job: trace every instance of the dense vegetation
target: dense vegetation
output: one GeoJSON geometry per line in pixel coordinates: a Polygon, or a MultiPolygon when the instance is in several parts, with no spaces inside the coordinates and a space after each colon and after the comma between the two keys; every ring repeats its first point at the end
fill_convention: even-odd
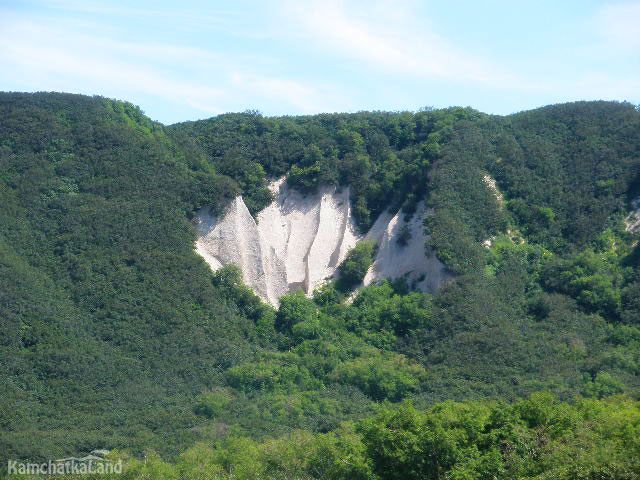
{"type": "Polygon", "coordinates": [[[209,270],[193,252],[194,233],[187,216],[200,205],[222,206],[224,198],[234,195],[237,187],[229,179],[215,175],[208,164],[185,143],[179,150],[162,127],[151,122],[132,106],[104,99],[64,95],[4,95],[0,96],[0,280],[1,362],[0,441],[3,458],[10,455],[28,458],[63,455],[105,442],[145,446],[176,445],[193,436],[186,428],[193,423],[190,401],[225,368],[250,357],[255,348],[245,332],[254,324],[221,297],[211,283],[209,270]]]}
{"type": "Polygon", "coordinates": [[[367,240],[363,240],[347,253],[346,257],[339,267],[340,281],[337,287],[344,291],[349,291],[361,283],[370,267],[374,261],[375,257],[375,251],[376,247],[375,243],[367,240]]]}
{"type": "Polygon", "coordinates": [[[640,250],[637,236],[623,228],[629,200],[640,193],[640,112],[627,103],[587,102],[553,106],[506,117],[489,116],[470,109],[423,110],[416,113],[368,113],[269,118],[252,111],[167,127],[152,122],[132,105],[103,98],[56,94],[1,94],[0,99],[0,380],[0,457],[38,460],[83,454],[95,448],[121,449],[138,458],[150,449],[162,456],[129,461],[129,478],[257,478],[525,478],[635,478],[638,474],[638,398],[640,394],[640,250]],[[457,277],[434,295],[411,291],[401,278],[365,288],[346,301],[371,262],[374,246],[362,242],[341,267],[344,281],[322,287],[311,300],[297,291],[283,297],[277,311],[261,302],[241,280],[240,272],[231,266],[213,274],[193,250],[195,231],[189,220],[201,206],[220,214],[229,199],[241,192],[253,214],[271,200],[266,177],[285,174],[295,188],[310,192],[323,182],[350,185],[355,215],[364,230],[388,207],[412,214],[422,198],[435,210],[425,221],[430,247],[457,277]],[[550,391],[564,404],[535,392],[550,391]],[[428,456],[435,441],[441,449],[428,456]]]}
{"type": "MultiPolygon", "coordinates": [[[[257,442],[247,438],[231,435],[211,444],[199,443],[181,454],[175,463],[167,463],[154,454],[147,454],[143,459],[127,458],[121,475],[98,475],[88,478],[176,480],[181,479],[198,480],[311,479],[324,480],[435,480],[444,479],[513,480],[636,479],[640,474],[640,403],[616,397],[605,400],[578,400],[572,403],[558,403],[551,395],[535,394],[528,400],[509,405],[499,402],[440,403],[422,412],[407,403],[397,408],[382,408],[373,416],[354,423],[349,421],[336,430],[325,434],[298,430],[281,437],[257,442]]],[[[120,453],[112,451],[112,458],[123,458],[120,453]]]]}
{"type": "Polygon", "coordinates": [[[457,108],[434,111],[427,109],[416,114],[406,113],[365,112],[354,114],[326,114],[304,117],[265,118],[256,112],[221,115],[209,120],[179,124],[169,128],[195,139],[217,170],[236,179],[241,186],[249,210],[256,213],[270,201],[266,181],[267,175],[274,176],[288,174],[288,182],[303,192],[312,191],[320,184],[349,184],[355,217],[365,231],[380,213],[388,208],[396,209],[404,204],[407,211],[411,211],[417,201],[425,196],[427,189],[427,176],[432,161],[438,157],[455,124],[461,120],[484,118],[476,110],[457,108]]]}

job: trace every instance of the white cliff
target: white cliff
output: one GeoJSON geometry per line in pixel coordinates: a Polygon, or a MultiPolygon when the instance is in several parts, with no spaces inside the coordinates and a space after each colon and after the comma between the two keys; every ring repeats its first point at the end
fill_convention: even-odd
{"type": "Polygon", "coordinates": [[[425,244],[427,237],[424,233],[423,219],[430,213],[423,202],[420,202],[415,213],[405,221],[405,214],[400,211],[390,218],[389,214],[382,214],[368,233],[365,238],[375,241],[378,246],[376,259],[364,279],[364,285],[368,285],[386,278],[392,279],[404,277],[411,287],[426,292],[435,292],[442,285],[452,278],[443,265],[436,257],[434,253],[425,251],[425,244]],[[408,238],[403,243],[399,240],[404,229],[408,238]]]}
{"type": "Polygon", "coordinates": [[[364,280],[365,285],[387,278],[406,277],[410,285],[424,291],[434,291],[449,278],[442,264],[432,255],[425,255],[425,238],[422,221],[427,212],[423,202],[409,221],[405,222],[403,213],[394,214],[383,213],[364,237],[358,236],[351,212],[348,188],[324,186],[315,194],[305,196],[295,190],[288,188],[283,178],[270,184],[275,197],[273,202],[258,214],[257,221],[251,216],[241,197],[235,199],[222,218],[212,217],[205,208],[198,212],[198,236],[196,250],[214,271],[226,265],[235,264],[242,270],[244,281],[264,300],[276,306],[282,294],[301,288],[308,294],[333,275],[349,250],[363,237],[378,243],[377,257],[364,280]],[[410,234],[405,246],[399,244],[397,240],[405,224],[410,234]]]}

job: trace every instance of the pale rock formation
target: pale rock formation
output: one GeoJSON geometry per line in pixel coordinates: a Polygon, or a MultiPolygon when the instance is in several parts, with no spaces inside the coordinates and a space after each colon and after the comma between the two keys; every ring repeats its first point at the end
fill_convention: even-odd
{"type": "Polygon", "coordinates": [[[424,202],[420,202],[415,213],[405,220],[406,215],[400,211],[392,216],[386,212],[382,214],[365,237],[376,242],[378,246],[376,258],[364,279],[364,285],[375,283],[385,278],[392,279],[404,277],[411,287],[426,292],[435,292],[445,283],[452,278],[442,263],[438,260],[433,252],[427,252],[425,245],[427,238],[424,232],[423,219],[432,212],[425,206],[424,202]],[[403,246],[399,241],[401,232],[408,229],[409,237],[403,246]]]}
{"type": "Polygon", "coordinates": [[[214,270],[235,263],[242,271],[244,281],[264,300],[276,306],[282,294],[301,288],[308,294],[334,275],[349,250],[363,237],[378,243],[377,256],[364,281],[365,285],[387,278],[406,277],[410,285],[424,291],[434,291],[450,278],[442,264],[432,255],[425,255],[425,237],[422,222],[428,210],[421,202],[415,214],[405,223],[403,213],[382,213],[365,237],[357,235],[350,205],[349,189],[330,186],[321,187],[317,193],[306,196],[288,187],[283,177],[269,184],[275,200],[260,213],[255,221],[240,196],[235,199],[221,218],[211,216],[205,208],[198,212],[198,235],[196,250],[214,270]],[[398,236],[406,224],[411,236],[404,247],[397,242],[398,236]]]}
{"type": "MultiPolygon", "coordinates": [[[[488,174],[483,176],[483,180],[486,186],[490,188],[496,199],[500,207],[504,207],[504,197],[502,193],[498,189],[496,180],[488,174]]],[[[495,237],[494,237],[483,240],[482,244],[484,248],[489,249],[492,247],[495,237]]]]}
{"type": "Polygon", "coordinates": [[[504,205],[504,197],[497,187],[497,181],[489,175],[484,175],[483,178],[484,183],[491,189],[495,196],[500,206],[503,207],[504,205]]]}
{"type": "Polygon", "coordinates": [[[317,194],[304,196],[300,192],[288,188],[283,178],[269,185],[275,195],[274,201],[258,214],[257,221],[252,218],[241,197],[235,199],[222,218],[212,217],[205,208],[197,213],[199,237],[196,242],[196,251],[204,258],[214,271],[223,266],[235,264],[242,270],[245,283],[252,287],[258,296],[274,305],[284,293],[301,288],[308,293],[333,274],[349,249],[356,245],[357,239],[349,202],[349,190],[327,186],[320,188],[317,194]]]}
{"type": "Polygon", "coordinates": [[[640,196],[632,201],[632,210],[630,214],[626,217],[625,222],[627,231],[632,233],[636,233],[640,232],[640,196]]]}

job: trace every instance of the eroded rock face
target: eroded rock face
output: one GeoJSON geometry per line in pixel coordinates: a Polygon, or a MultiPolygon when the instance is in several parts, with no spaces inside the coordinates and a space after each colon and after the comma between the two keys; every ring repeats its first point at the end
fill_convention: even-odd
{"type": "Polygon", "coordinates": [[[632,201],[632,210],[626,218],[625,221],[626,226],[626,230],[632,233],[640,233],[640,196],[632,201]]]}
{"type": "Polygon", "coordinates": [[[207,261],[213,270],[233,263],[241,268],[245,281],[261,298],[275,305],[284,293],[301,288],[308,293],[333,274],[347,252],[358,242],[350,209],[349,190],[328,186],[321,188],[317,194],[303,196],[300,192],[288,188],[283,178],[270,185],[275,195],[275,200],[258,215],[257,222],[252,218],[241,197],[236,198],[222,219],[213,217],[203,210],[198,213],[200,235],[196,243],[197,252],[207,261]]]}
{"type": "Polygon", "coordinates": [[[197,213],[199,237],[196,242],[196,250],[214,270],[232,264],[239,266],[246,284],[252,287],[257,295],[276,306],[280,297],[291,290],[303,289],[308,295],[327,279],[333,276],[349,250],[363,237],[378,243],[377,257],[364,280],[365,285],[387,278],[406,276],[410,284],[423,291],[434,291],[450,278],[443,266],[434,256],[425,255],[425,238],[421,221],[427,213],[424,204],[420,203],[417,213],[406,223],[403,214],[382,214],[371,229],[364,237],[357,235],[350,207],[349,189],[327,186],[320,188],[316,194],[304,196],[300,192],[288,188],[283,178],[270,184],[275,200],[259,214],[256,222],[250,214],[241,197],[237,197],[232,203],[223,218],[212,217],[205,208],[197,213]],[[404,236],[407,241],[402,245],[397,241],[404,229],[409,231],[404,236]]]}
{"type": "Polygon", "coordinates": [[[503,207],[504,205],[504,197],[502,193],[498,189],[496,180],[489,175],[484,175],[483,180],[487,186],[491,189],[495,196],[500,206],[503,207]]]}
{"type": "Polygon", "coordinates": [[[434,253],[426,250],[425,245],[427,238],[424,233],[423,219],[430,213],[423,202],[420,202],[415,213],[408,220],[401,211],[392,216],[386,213],[380,216],[366,237],[376,242],[378,246],[376,259],[366,275],[363,284],[368,285],[386,278],[391,279],[404,277],[411,287],[426,292],[435,292],[445,283],[452,278],[442,263],[436,258],[434,253]]]}

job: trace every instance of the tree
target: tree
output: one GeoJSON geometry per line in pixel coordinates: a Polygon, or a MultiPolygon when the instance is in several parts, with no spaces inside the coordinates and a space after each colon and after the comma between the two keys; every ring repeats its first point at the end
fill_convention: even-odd
{"type": "Polygon", "coordinates": [[[376,246],[374,242],[365,240],[360,242],[352,249],[348,252],[345,259],[339,268],[340,277],[339,281],[339,285],[342,290],[349,290],[362,282],[369,268],[373,264],[376,246]]]}

